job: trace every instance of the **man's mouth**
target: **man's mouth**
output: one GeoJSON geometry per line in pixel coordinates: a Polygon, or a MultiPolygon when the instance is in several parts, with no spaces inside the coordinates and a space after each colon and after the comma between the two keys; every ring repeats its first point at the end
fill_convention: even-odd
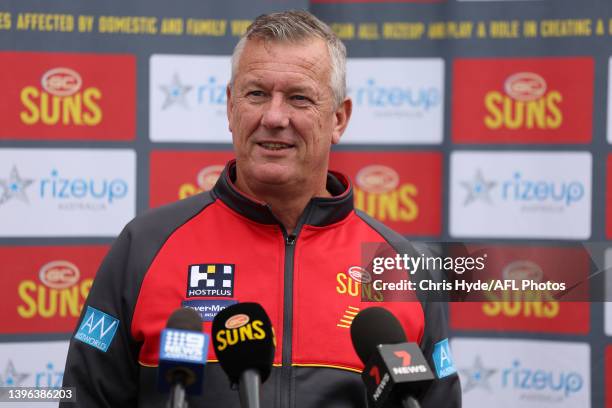
{"type": "Polygon", "coordinates": [[[280,150],[292,148],[294,146],[289,144],[276,142],[260,142],[262,143],[257,143],[257,144],[265,149],[270,150],[280,150]]]}

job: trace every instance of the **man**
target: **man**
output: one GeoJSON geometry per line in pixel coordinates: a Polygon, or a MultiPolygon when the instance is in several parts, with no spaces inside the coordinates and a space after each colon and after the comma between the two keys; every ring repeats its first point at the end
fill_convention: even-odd
{"type": "MultiPolygon", "coordinates": [[[[358,372],[363,368],[352,348],[348,326],[340,323],[345,315],[378,303],[361,302],[356,275],[348,273],[361,263],[361,243],[402,240],[398,235],[354,209],[350,183],[343,175],[327,171],[330,147],[339,141],[351,116],[351,101],[345,97],[345,48],[328,26],[306,12],[283,12],[258,17],[236,47],[232,61],[232,80],[228,88],[227,112],[237,160],[229,163],[212,191],[142,214],[126,226],[100,268],[83,313],[93,322],[103,318],[107,323],[116,322],[116,333],[105,336],[102,347],[75,338],[71,341],[64,384],[76,387],[80,407],[162,406],[164,398],[154,389],[160,334],[169,315],[178,307],[220,307],[232,302],[260,302],[269,314],[277,335],[277,347],[272,375],[262,388],[262,407],[366,407],[364,389],[358,372]]],[[[431,364],[434,346],[446,339],[444,315],[439,304],[424,305],[418,302],[383,303],[403,322],[410,340],[419,342],[431,364]]],[[[203,397],[191,400],[191,407],[239,407],[237,392],[230,390],[227,378],[216,363],[207,364],[203,397]]],[[[423,407],[456,407],[460,405],[459,385],[456,373],[435,381],[423,398],[423,407]]],[[[210,332],[210,319],[204,319],[205,331],[210,332]]]]}

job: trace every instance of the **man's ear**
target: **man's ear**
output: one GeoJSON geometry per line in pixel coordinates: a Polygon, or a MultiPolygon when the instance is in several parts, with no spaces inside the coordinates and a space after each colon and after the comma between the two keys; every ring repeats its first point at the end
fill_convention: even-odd
{"type": "Polygon", "coordinates": [[[335,121],[334,128],[332,134],[332,144],[337,144],[340,140],[342,135],[346,129],[348,125],[352,112],[352,101],[350,98],[346,98],[335,111],[335,121]]]}
{"type": "Polygon", "coordinates": [[[226,113],[228,120],[228,127],[230,132],[232,132],[232,116],[233,104],[232,95],[231,84],[227,84],[229,85],[226,88],[226,113]]]}

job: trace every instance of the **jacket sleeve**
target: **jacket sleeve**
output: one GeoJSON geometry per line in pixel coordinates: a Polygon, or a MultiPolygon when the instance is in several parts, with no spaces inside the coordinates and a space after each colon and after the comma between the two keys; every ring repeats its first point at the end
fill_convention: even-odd
{"type": "MultiPolygon", "coordinates": [[[[134,296],[137,292],[134,274],[130,275],[130,257],[132,242],[129,224],[116,240],[99,269],[75,330],[70,342],[63,381],[63,387],[76,387],[76,407],[132,407],[137,405],[138,365],[139,345],[131,337],[130,329],[135,300],[134,296]]],[[[74,407],[74,404],[64,403],[60,407],[74,407]]]]}
{"type": "Polygon", "coordinates": [[[421,348],[436,378],[430,386],[422,398],[421,403],[422,408],[461,408],[461,390],[459,377],[456,371],[448,339],[446,310],[446,304],[438,299],[424,303],[425,323],[425,330],[421,342],[421,348]]]}

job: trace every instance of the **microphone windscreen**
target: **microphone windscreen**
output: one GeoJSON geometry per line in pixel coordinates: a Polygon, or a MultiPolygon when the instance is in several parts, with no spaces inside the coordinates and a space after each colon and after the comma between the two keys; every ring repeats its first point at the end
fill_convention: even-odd
{"type": "Polygon", "coordinates": [[[168,319],[166,327],[168,328],[184,330],[191,331],[202,332],[202,318],[197,312],[192,309],[188,308],[181,308],[176,310],[172,313],[168,319]]]}
{"type": "Polygon", "coordinates": [[[351,337],[354,349],[363,363],[367,364],[371,356],[375,351],[377,346],[381,344],[394,344],[406,342],[406,335],[401,325],[397,319],[392,313],[385,309],[380,307],[371,307],[360,311],[352,322],[351,327],[351,337]]]}
{"type": "Polygon", "coordinates": [[[212,324],[212,338],[217,357],[221,366],[228,376],[232,384],[238,383],[241,373],[248,369],[254,369],[259,371],[262,383],[266,380],[270,374],[276,345],[271,321],[262,306],[257,303],[250,303],[246,302],[229,306],[216,315],[212,324]]]}

